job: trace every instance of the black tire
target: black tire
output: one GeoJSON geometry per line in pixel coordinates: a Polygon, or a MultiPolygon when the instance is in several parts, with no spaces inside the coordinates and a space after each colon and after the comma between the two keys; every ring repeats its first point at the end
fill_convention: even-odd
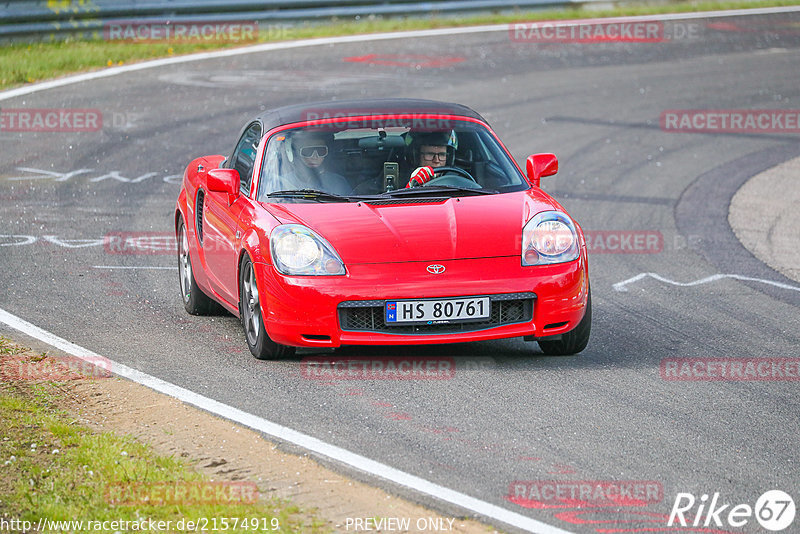
{"type": "Polygon", "coordinates": [[[584,350],[588,343],[590,337],[592,316],[591,297],[591,291],[587,299],[586,311],[578,326],[571,331],[563,334],[561,340],[547,340],[541,339],[537,341],[542,351],[547,355],[557,356],[572,355],[576,354],[584,350]]]}
{"type": "Polygon", "coordinates": [[[198,287],[193,273],[193,269],[189,252],[188,237],[183,219],[181,218],[178,225],[177,235],[178,245],[179,285],[184,307],[189,314],[196,315],[209,315],[217,313],[220,308],[218,304],[208,296],[198,287]]]}
{"type": "Polygon", "coordinates": [[[295,352],[295,347],[285,346],[272,341],[266,333],[254,268],[249,256],[245,256],[242,262],[239,275],[240,315],[248,346],[254,357],[261,360],[278,358],[291,357],[295,352]]]}

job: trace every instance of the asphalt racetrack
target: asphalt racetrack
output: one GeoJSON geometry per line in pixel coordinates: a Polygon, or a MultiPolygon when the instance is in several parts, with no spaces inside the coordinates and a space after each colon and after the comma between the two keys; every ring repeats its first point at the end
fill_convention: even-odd
{"type": "MultiPolygon", "coordinates": [[[[688,380],[668,371],[679,358],[726,360],[798,358],[800,342],[800,286],[764,265],[738,244],[726,221],[729,199],[749,177],[800,154],[800,136],[787,127],[704,133],[669,130],[664,114],[678,110],[800,110],[800,11],[775,14],[666,21],[659,42],[536,42],[529,32],[488,31],[297,47],[172,64],[76,83],[2,100],[2,109],[100,109],[103,127],[91,132],[0,132],[0,308],[119,363],[453,490],[570,532],[670,530],[666,522],[678,493],[718,495],[721,503],[754,505],[764,491],[776,489],[800,498],[800,395],[790,370],[766,380],[688,380]],[[536,344],[519,339],[458,345],[393,348],[344,348],[332,354],[304,350],[289,360],[257,361],[249,354],[239,321],[231,316],[193,317],[184,312],[179,295],[176,258],[165,248],[113,247],[109,236],[157,238],[171,233],[180,177],[189,160],[205,154],[229,153],[244,122],[260,110],[292,103],[363,97],[420,97],[464,103],[484,115],[520,163],[534,152],[555,152],[561,163],[560,173],[542,182],[589,233],[594,320],[589,348],[575,357],[543,357],[536,344]],[[313,355],[360,358],[453,359],[456,372],[442,380],[325,380],[303,374],[303,359],[313,355]],[[607,489],[607,496],[547,493],[591,486],[607,489]],[[748,278],[727,277],[686,285],[720,273],[748,278]]],[[[449,513],[471,513],[432,497],[342,466],[347,472],[449,513]]],[[[742,527],[709,525],[728,532],[764,532],[754,517],[742,527]]],[[[516,530],[496,519],[488,519],[501,529],[516,530]]],[[[798,520],[784,532],[800,532],[798,520]]]]}

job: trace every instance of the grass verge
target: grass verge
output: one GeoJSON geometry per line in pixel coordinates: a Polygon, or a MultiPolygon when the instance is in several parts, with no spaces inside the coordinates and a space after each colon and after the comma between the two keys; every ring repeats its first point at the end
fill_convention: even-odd
{"type": "Polygon", "coordinates": [[[96,433],[79,425],[58,407],[58,397],[68,393],[66,382],[41,379],[44,373],[64,379],[80,379],[73,370],[59,366],[58,358],[33,353],[0,336],[0,531],[38,530],[39,524],[44,532],[141,531],[227,530],[233,532],[325,532],[317,521],[286,501],[259,498],[255,484],[247,481],[213,481],[199,474],[178,459],[155,455],[148,445],[110,433],[96,433]],[[57,524],[53,521],[74,522],[57,524]]]}
{"type": "MultiPolygon", "coordinates": [[[[425,18],[393,18],[369,17],[356,21],[335,20],[323,23],[306,23],[288,26],[262,28],[258,42],[268,42],[332,36],[490,24],[498,24],[524,21],[587,18],[630,15],[654,15],[670,13],[797,5],[797,0],[750,0],[717,2],[711,1],[648,4],[631,4],[610,9],[576,9],[518,12],[509,14],[489,14],[466,16],[437,16],[425,18]]],[[[73,73],[89,71],[143,60],[238,46],[242,43],[162,43],[108,42],[99,38],[90,40],[71,40],[59,42],[13,44],[0,46],[0,90],[73,73]]]]}

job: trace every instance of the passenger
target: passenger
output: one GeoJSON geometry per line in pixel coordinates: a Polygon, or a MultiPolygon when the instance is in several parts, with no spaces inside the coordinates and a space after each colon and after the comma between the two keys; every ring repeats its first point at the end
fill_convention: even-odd
{"type": "Polygon", "coordinates": [[[287,152],[287,157],[293,164],[293,176],[284,178],[284,189],[312,189],[340,195],[349,195],[352,191],[350,184],[343,176],[328,169],[325,161],[330,152],[330,148],[333,144],[333,135],[325,132],[302,130],[291,134],[290,148],[287,152]]]}

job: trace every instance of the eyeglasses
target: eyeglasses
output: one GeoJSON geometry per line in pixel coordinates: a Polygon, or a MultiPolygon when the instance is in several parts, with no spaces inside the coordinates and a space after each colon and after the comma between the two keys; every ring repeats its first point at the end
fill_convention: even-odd
{"type": "Polygon", "coordinates": [[[428,161],[432,161],[436,156],[441,160],[445,160],[447,156],[447,151],[443,152],[420,152],[422,159],[428,161]]]}
{"type": "Polygon", "coordinates": [[[328,147],[324,145],[319,146],[313,146],[301,147],[299,152],[301,156],[306,158],[310,158],[314,156],[323,158],[328,155],[328,147]]]}

